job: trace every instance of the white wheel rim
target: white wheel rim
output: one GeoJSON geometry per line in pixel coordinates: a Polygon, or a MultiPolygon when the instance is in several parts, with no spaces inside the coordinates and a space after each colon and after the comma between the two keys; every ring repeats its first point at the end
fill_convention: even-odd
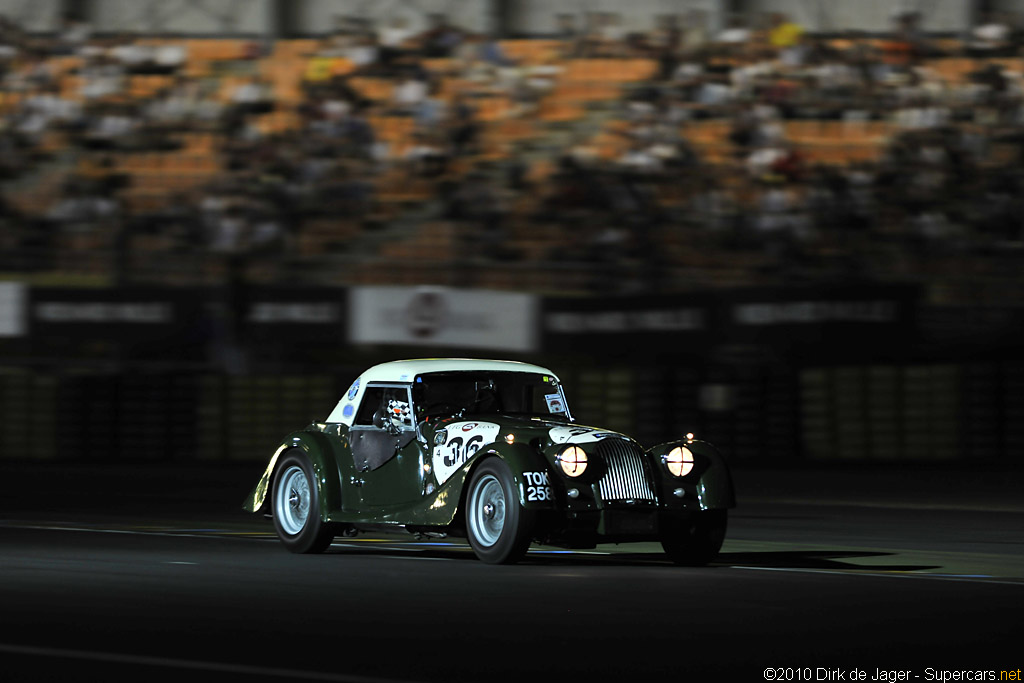
{"type": "Polygon", "coordinates": [[[474,487],[469,504],[468,519],[473,535],[481,545],[488,547],[493,546],[498,540],[504,527],[506,502],[504,491],[500,482],[495,476],[488,474],[482,477],[474,487]]]}
{"type": "Polygon", "coordinates": [[[309,481],[304,471],[296,465],[291,465],[279,476],[275,497],[275,514],[279,521],[281,527],[288,535],[296,535],[303,529],[308,518],[310,505],[310,494],[309,481]]]}

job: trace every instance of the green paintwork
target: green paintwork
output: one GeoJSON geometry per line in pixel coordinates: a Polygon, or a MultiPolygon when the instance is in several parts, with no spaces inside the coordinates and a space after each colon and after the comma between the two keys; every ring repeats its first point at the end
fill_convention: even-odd
{"type": "Polygon", "coordinates": [[[724,509],[736,507],[735,494],[730,471],[724,459],[715,447],[707,442],[696,440],[682,440],[657,445],[647,451],[657,471],[662,499],[672,508],[690,510],[724,509]],[[680,478],[671,475],[661,463],[661,457],[677,445],[683,445],[694,454],[695,463],[694,470],[690,475],[680,478]],[[677,488],[683,488],[687,494],[683,501],[674,498],[670,493],[677,488]]]}
{"type": "MultiPolygon", "coordinates": [[[[279,457],[289,449],[300,449],[310,458],[316,475],[322,520],[344,526],[385,526],[435,529],[441,532],[459,526],[465,488],[475,469],[488,458],[501,458],[512,472],[522,507],[538,510],[551,510],[569,526],[587,522],[598,535],[605,533],[610,507],[601,497],[596,473],[575,479],[563,474],[555,457],[572,439],[594,459],[594,472],[601,472],[597,447],[605,439],[621,440],[646,460],[645,470],[656,500],[625,508],[638,516],[666,513],[688,515],[704,510],[735,507],[735,493],[727,464],[714,447],[702,441],[682,440],[643,449],[629,437],[551,418],[485,414],[467,418],[455,417],[419,423],[415,432],[405,431],[407,442],[370,469],[358,470],[350,442],[359,436],[387,435],[383,430],[364,425],[353,429],[342,423],[313,424],[286,437],[279,445],[243,508],[253,513],[270,508],[269,494],[279,457]],[[447,469],[444,481],[437,480],[438,461],[458,435],[489,424],[499,425],[495,439],[468,453],[457,469],[447,469]],[[685,445],[694,455],[695,467],[685,478],[671,476],[660,457],[676,445],[685,445]],[[537,474],[545,475],[551,495],[539,498],[526,495],[537,474]],[[441,428],[447,429],[445,440],[435,448],[435,436],[441,428]],[[566,495],[570,487],[579,491],[574,498],[566,495]]],[[[624,509],[620,502],[614,509],[624,509]]]]}
{"type": "MultiPolygon", "coordinates": [[[[462,491],[473,470],[487,457],[499,457],[509,464],[519,491],[521,505],[538,509],[552,508],[553,502],[526,501],[523,472],[550,469],[544,457],[527,445],[498,442],[481,449],[477,456],[469,460],[433,492],[412,500],[404,500],[391,505],[379,500],[370,505],[347,507],[339,514],[331,514],[329,520],[335,522],[371,524],[375,523],[438,526],[451,524],[462,500],[462,491]]],[[[410,468],[400,466],[412,462],[414,450],[424,446],[415,440],[390,462],[373,473],[378,478],[373,484],[380,488],[392,487],[398,491],[407,485],[410,468]],[[406,463],[397,462],[398,458],[406,458],[406,463]],[[388,469],[392,462],[400,467],[388,469]]],[[[435,430],[421,425],[420,430],[428,437],[424,440],[431,444],[435,430]]],[[[352,494],[361,498],[365,485],[352,488],[352,494]]],[[[346,464],[344,458],[339,458],[344,476],[346,464]]],[[[352,471],[351,476],[359,477],[359,473],[352,471]]]]}
{"type": "Polygon", "coordinates": [[[268,496],[272,484],[277,462],[286,450],[293,448],[303,451],[310,459],[316,474],[320,505],[320,515],[322,519],[328,519],[332,511],[340,506],[342,500],[334,447],[328,437],[315,426],[311,425],[306,430],[293,432],[279,445],[259,481],[244,503],[243,509],[252,512],[259,512],[269,503],[268,496]]]}
{"type": "Polygon", "coordinates": [[[701,461],[707,468],[699,479],[699,497],[701,509],[717,509],[732,508],[736,506],[735,492],[730,472],[725,461],[713,446],[705,442],[694,441],[687,445],[701,464],[701,461]]]}
{"type": "MultiPolygon", "coordinates": [[[[554,464],[533,448],[524,443],[509,444],[499,441],[487,450],[495,456],[499,457],[507,463],[513,475],[519,495],[521,505],[527,508],[536,509],[549,509],[555,506],[553,501],[530,501],[526,495],[527,484],[523,472],[542,471],[548,473],[549,478],[553,478],[554,472],[552,468],[554,464]]],[[[479,465],[482,458],[478,458],[470,463],[475,467],[479,465]]]]}

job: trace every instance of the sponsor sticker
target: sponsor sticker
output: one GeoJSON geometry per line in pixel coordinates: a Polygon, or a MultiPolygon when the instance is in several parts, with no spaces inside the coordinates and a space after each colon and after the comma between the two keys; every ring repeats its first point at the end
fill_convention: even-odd
{"type": "Polygon", "coordinates": [[[565,407],[560,394],[557,393],[545,395],[545,398],[549,413],[556,414],[560,414],[565,413],[565,407]]]}
{"type": "Polygon", "coordinates": [[[620,434],[612,432],[602,431],[587,427],[556,427],[549,430],[549,435],[552,441],[557,444],[570,443],[574,444],[595,442],[607,438],[627,438],[620,434]]]}

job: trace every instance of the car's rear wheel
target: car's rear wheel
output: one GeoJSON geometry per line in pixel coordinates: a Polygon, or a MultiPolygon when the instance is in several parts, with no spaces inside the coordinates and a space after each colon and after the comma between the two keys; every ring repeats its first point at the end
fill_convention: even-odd
{"type": "Polygon", "coordinates": [[[330,524],[324,522],[320,517],[319,493],[313,468],[308,456],[300,451],[293,450],[284,455],[279,461],[273,487],[272,514],[276,532],[285,546],[293,553],[321,553],[330,545],[333,539],[333,530],[330,524]]]}
{"type": "Polygon", "coordinates": [[[498,458],[492,458],[482,463],[474,472],[469,485],[464,513],[468,540],[478,558],[485,562],[495,564],[511,564],[522,558],[530,545],[534,516],[520,504],[512,474],[506,464],[498,458]]]}
{"type": "Polygon", "coordinates": [[[705,565],[716,557],[723,543],[727,525],[727,511],[723,509],[703,510],[688,518],[669,516],[663,517],[660,522],[660,540],[663,548],[670,559],[677,564],[693,566],[705,565]]]}

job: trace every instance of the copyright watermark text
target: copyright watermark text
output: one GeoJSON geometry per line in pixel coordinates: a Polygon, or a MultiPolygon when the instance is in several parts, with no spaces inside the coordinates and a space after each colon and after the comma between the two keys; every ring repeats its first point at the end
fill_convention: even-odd
{"type": "Polygon", "coordinates": [[[1021,669],[986,670],[982,669],[970,669],[948,670],[929,667],[920,670],[908,669],[892,669],[876,668],[872,669],[817,667],[768,667],[763,670],[764,681],[865,681],[880,682],[915,681],[919,680],[933,682],[948,683],[953,681],[982,682],[1021,681],[1021,669]]]}

